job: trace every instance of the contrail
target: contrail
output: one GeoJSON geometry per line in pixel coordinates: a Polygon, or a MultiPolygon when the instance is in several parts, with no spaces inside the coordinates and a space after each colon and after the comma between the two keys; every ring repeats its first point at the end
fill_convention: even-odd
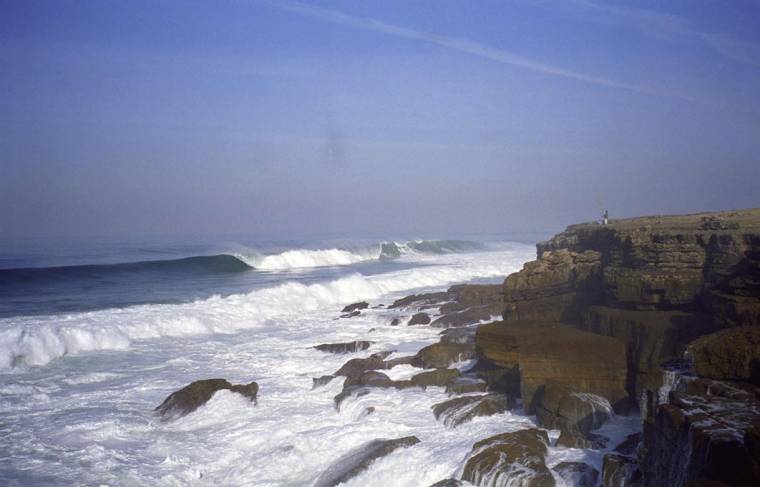
{"type": "Polygon", "coordinates": [[[672,98],[705,104],[702,100],[678,93],[650,88],[574,71],[538,62],[512,53],[463,38],[451,37],[389,24],[374,19],[347,14],[334,10],[286,0],[268,3],[273,6],[299,14],[314,17],[328,22],[377,32],[401,38],[426,42],[494,61],[499,63],[549,75],[652,96],[672,98]]]}

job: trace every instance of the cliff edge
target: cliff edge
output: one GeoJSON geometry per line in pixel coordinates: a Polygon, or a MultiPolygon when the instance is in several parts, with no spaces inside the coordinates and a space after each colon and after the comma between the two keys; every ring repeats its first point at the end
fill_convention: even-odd
{"type": "Polygon", "coordinates": [[[625,464],[623,485],[680,485],[690,480],[709,479],[735,485],[760,485],[760,406],[760,351],[756,330],[760,330],[760,209],[673,216],[653,216],[574,225],[537,247],[537,259],[505,279],[503,286],[504,305],[503,320],[478,327],[476,338],[479,375],[494,389],[522,398],[524,409],[549,428],[558,426],[568,435],[586,435],[589,429],[577,427],[604,408],[604,403],[619,414],[639,409],[643,420],[643,436],[635,458],[611,459],[610,464],[625,464]]]}

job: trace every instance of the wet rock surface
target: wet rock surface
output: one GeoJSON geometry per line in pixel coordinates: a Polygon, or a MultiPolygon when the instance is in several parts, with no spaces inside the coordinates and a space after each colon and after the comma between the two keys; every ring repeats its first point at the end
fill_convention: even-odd
{"type": "Polygon", "coordinates": [[[556,483],[552,474],[545,464],[545,458],[547,454],[548,438],[546,432],[536,429],[527,429],[520,431],[500,434],[480,441],[475,444],[464,468],[462,479],[479,486],[504,485],[512,484],[527,487],[554,487],[556,483]]]}
{"type": "Polygon", "coordinates": [[[344,307],[341,311],[344,313],[351,313],[355,311],[366,309],[370,306],[367,302],[358,302],[356,303],[350,304],[344,307]]]}
{"type": "Polygon", "coordinates": [[[430,324],[431,320],[430,316],[424,312],[420,312],[413,315],[410,319],[407,324],[408,326],[425,325],[430,324]]]}
{"type": "Polygon", "coordinates": [[[374,342],[368,341],[353,341],[351,342],[334,343],[326,344],[321,344],[314,347],[316,349],[323,352],[339,354],[347,353],[351,353],[368,349],[374,342]]]}
{"type": "Polygon", "coordinates": [[[436,418],[444,423],[448,427],[455,427],[461,424],[469,421],[478,416],[488,416],[505,412],[513,406],[509,401],[505,394],[492,394],[468,396],[459,397],[437,404],[433,408],[433,413],[436,418]]]}
{"type": "Polygon", "coordinates": [[[370,468],[372,463],[376,460],[392,453],[398,449],[410,447],[416,444],[421,440],[413,436],[394,439],[376,439],[349,452],[340,458],[318,477],[313,486],[318,487],[334,487],[350,480],[370,468]]]}
{"type": "Polygon", "coordinates": [[[599,477],[599,471],[590,465],[580,462],[562,462],[551,469],[568,485],[579,487],[596,487],[599,477]]]}
{"type": "Polygon", "coordinates": [[[749,382],[760,387],[760,327],[746,326],[728,329],[704,336],[691,343],[688,348],[688,353],[694,366],[697,375],[711,379],[749,382]]]}
{"type": "Polygon", "coordinates": [[[536,414],[539,425],[549,429],[559,429],[563,431],[576,431],[584,434],[599,428],[611,417],[612,411],[611,405],[605,398],[593,394],[576,392],[564,384],[556,382],[549,382],[539,391],[536,403],[536,414]]]}
{"type": "Polygon", "coordinates": [[[183,388],[169,395],[154,411],[158,414],[166,418],[183,416],[195,410],[207,402],[218,390],[229,390],[245,396],[255,403],[257,399],[259,387],[255,381],[245,385],[233,385],[224,379],[207,379],[194,382],[183,388]]]}

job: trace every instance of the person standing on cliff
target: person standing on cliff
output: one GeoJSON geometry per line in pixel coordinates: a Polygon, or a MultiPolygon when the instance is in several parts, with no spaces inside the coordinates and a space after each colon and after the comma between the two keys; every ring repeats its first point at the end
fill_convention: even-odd
{"type": "Polygon", "coordinates": [[[602,224],[605,225],[609,224],[608,223],[608,212],[609,211],[605,210],[603,216],[602,224]]]}

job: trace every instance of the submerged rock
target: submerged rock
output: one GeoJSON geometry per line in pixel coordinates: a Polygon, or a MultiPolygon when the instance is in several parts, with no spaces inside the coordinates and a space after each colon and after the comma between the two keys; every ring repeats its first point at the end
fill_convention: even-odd
{"type": "Polygon", "coordinates": [[[358,302],[356,303],[350,304],[344,307],[342,310],[343,313],[351,313],[355,311],[366,309],[370,306],[367,302],[358,302]]]}
{"type": "Polygon", "coordinates": [[[475,443],[463,470],[462,479],[478,486],[507,485],[518,485],[522,487],[552,487],[556,485],[552,474],[545,464],[545,460],[548,450],[548,436],[546,432],[536,429],[528,429],[520,431],[500,434],[475,443]]]}
{"type": "Polygon", "coordinates": [[[614,448],[614,452],[624,455],[632,456],[635,455],[642,437],[641,433],[635,433],[630,435],[626,436],[625,440],[623,441],[614,448]]]}
{"type": "Polygon", "coordinates": [[[246,385],[233,385],[224,379],[208,379],[197,381],[169,395],[154,411],[158,414],[165,417],[172,417],[183,416],[195,410],[207,402],[219,390],[229,390],[240,394],[249,398],[254,404],[257,400],[257,395],[259,388],[257,382],[252,382],[246,385]]]}
{"type": "Polygon", "coordinates": [[[352,396],[358,396],[368,394],[370,387],[383,388],[391,388],[402,389],[416,386],[411,380],[403,381],[395,381],[390,379],[385,373],[374,371],[367,371],[355,377],[347,377],[344,383],[342,391],[333,398],[337,409],[346,398],[352,396]]]}
{"type": "Polygon", "coordinates": [[[464,485],[461,481],[454,479],[446,479],[439,481],[429,486],[430,487],[463,487],[464,485]]]}
{"type": "Polygon", "coordinates": [[[327,375],[317,378],[312,378],[313,383],[312,388],[313,389],[323,386],[327,384],[332,381],[335,377],[335,375],[327,375]]]}
{"type": "Polygon", "coordinates": [[[421,325],[426,325],[431,322],[431,318],[426,312],[420,312],[413,315],[410,319],[407,324],[408,326],[421,325]]]}
{"type": "Polygon", "coordinates": [[[314,348],[320,351],[325,352],[338,354],[347,353],[351,353],[368,349],[374,342],[368,341],[354,341],[350,342],[334,343],[316,345],[314,348]]]}
{"type": "Polygon", "coordinates": [[[564,480],[567,485],[578,487],[596,487],[599,477],[599,471],[590,465],[580,462],[562,462],[553,468],[557,475],[564,480]]]}
{"type": "Polygon", "coordinates": [[[433,406],[433,413],[436,419],[442,420],[445,426],[453,428],[478,416],[489,416],[495,414],[506,412],[510,407],[507,396],[500,394],[487,394],[485,395],[460,397],[448,400],[433,406]]]}
{"type": "Polygon", "coordinates": [[[351,318],[357,316],[358,316],[362,313],[358,310],[355,310],[348,313],[343,314],[339,317],[342,318],[351,318]]]}
{"type": "Polygon", "coordinates": [[[412,446],[420,442],[419,438],[412,436],[395,439],[376,439],[349,452],[341,457],[319,476],[312,487],[335,487],[355,477],[369,468],[374,461],[389,454],[398,449],[412,446]]]}

